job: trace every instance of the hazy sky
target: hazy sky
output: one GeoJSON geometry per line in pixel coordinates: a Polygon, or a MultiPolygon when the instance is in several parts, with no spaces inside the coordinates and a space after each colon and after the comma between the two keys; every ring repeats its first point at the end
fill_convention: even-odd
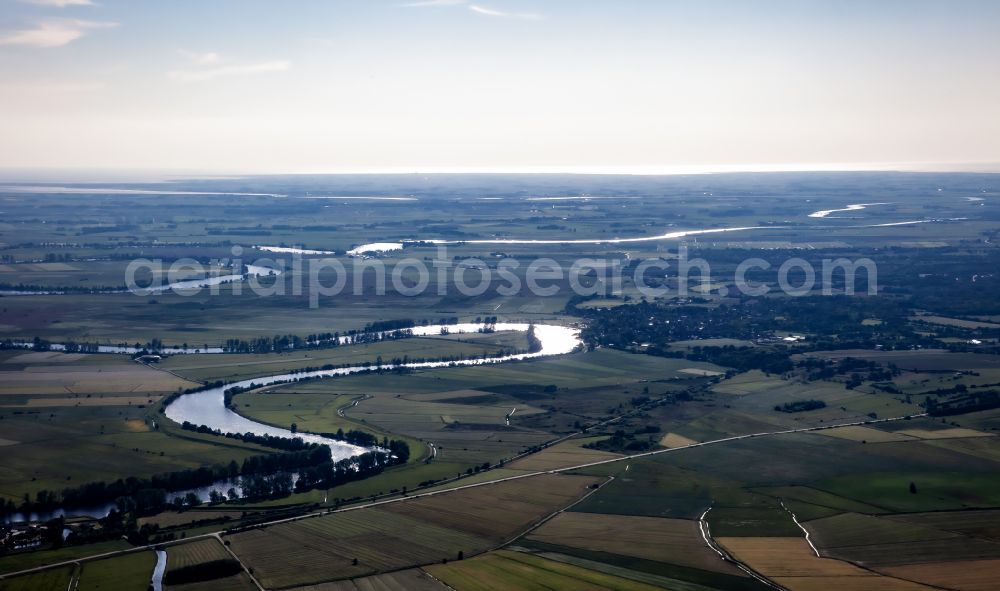
{"type": "Polygon", "coordinates": [[[205,170],[248,173],[431,170],[497,170],[652,171],[698,169],[953,166],[1000,162],[1000,2],[993,0],[678,1],[662,0],[0,0],[0,167],[205,170]]]}

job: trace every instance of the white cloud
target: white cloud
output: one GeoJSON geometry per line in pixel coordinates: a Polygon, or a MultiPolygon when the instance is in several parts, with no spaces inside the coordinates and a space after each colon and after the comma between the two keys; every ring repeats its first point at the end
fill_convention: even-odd
{"type": "Polygon", "coordinates": [[[538,20],[542,17],[538,14],[532,13],[520,13],[506,12],[478,5],[469,5],[469,10],[482,15],[494,17],[519,19],[526,20],[538,20]]]}
{"type": "Polygon", "coordinates": [[[446,6],[454,6],[467,4],[469,0],[419,0],[401,5],[407,7],[423,7],[446,6]]]}
{"type": "Polygon", "coordinates": [[[181,50],[178,52],[198,65],[212,65],[221,63],[223,60],[220,54],[213,52],[196,52],[181,50]]]}
{"type": "Polygon", "coordinates": [[[268,61],[250,64],[233,65],[213,68],[205,68],[190,70],[168,71],[167,76],[174,80],[185,82],[195,82],[211,80],[222,77],[240,76],[278,72],[288,70],[291,66],[290,62],[282,60],[272,60],[268,61]]]}
{"type": "Polygon", "coordinates": [[[18,45],[34,47],[47,48],[64,46],[86,35],[89,30],[116,27],[118,23],[92,21],[73,19],[61,19],[41,22],[34,28],[14,31],[0,35],[0,45],[18,45]]]}
{"type": "Polygon", "coordinates": [[[61,8],[71,6],[93,6],[96,4],[90,0],[19,0],[23,3],[27,3],[44,6],[52,6],[61,8]]]}

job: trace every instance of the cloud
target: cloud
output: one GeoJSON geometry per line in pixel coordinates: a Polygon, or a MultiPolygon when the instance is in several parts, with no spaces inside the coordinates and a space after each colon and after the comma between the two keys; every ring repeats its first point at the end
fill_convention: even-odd
{"type": "Polygon", "coordinates": [[[399,5],[405,7],[421,7],[465,6],[469,11],[482,15],[492,17],[527,20],[540,20],[542,16],[535,13],[522,13],[503,11],[476,4],[470,4],[470,0],[417,0],[412,2],[399,5]]]}
{"type": "Polygon", "coordinates": [[[44,6],[49,6],[62,8],[70,6],[95,6],[96,4],[90,0],[20,0],[20,2],[25,3],[44,6]]]}
{"type": "Polygon", "coordinates": [[[405,7],[423,7],[446,6],[453,6],[464,5],[468,3],[468,0],[419,0],[401,5],[405,7]]]}
{"type": "Polygon", "coordinates": [[[494,17],[528,20],[539,20],[541,15],[534,13],[517,13],[501,11],[478,5],[469,5],[469,10],[478,14],[494,17]]]}
{"type": "Polygon", "coordinates": [[[92,21],[73,19],[60,19],[41,22],[34,28],[14,31],[0,35],[0,45],[18,45],[43,48],[48,48],[64,46],[86,35],[89,30],[116,27],[118,23],[92,21]]]}
{"type": "Polygon", "coordinates": [[[205,68],[190,70],[168,71],[167,76],[172,79],[182,82],[196,82],[212,80],[217,78],[278,72],[288,70],[291,66],[290,62],[282,60],[272,60],[263,62],[248,64],[240,64],[211,68],[205,68]]]}
{"type": "Polygon", "coordinates": [[[196,52],[181,50],[178,52],[198,65],[212,65],[221,63],[223,60],[220,54],[213,52],[196,52]]]}

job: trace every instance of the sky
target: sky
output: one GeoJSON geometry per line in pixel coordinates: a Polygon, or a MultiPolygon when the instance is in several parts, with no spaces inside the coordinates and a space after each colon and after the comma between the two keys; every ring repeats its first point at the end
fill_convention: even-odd
{"type": "Polygon", "coordinates": [[[153,170],[218,173],[526,171],[531,172],[685,172],[739,170],[916,169],[957,170],[999,169],[1000,137],[1000,2],[993,0],[691,0],[0,0],[0,169],[153,170]]]}

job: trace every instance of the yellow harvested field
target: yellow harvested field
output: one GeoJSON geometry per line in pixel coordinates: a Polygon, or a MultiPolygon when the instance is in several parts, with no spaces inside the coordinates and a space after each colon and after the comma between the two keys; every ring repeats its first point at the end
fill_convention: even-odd
{"type": "Polygon", "coordinates": [[[958,561],[938,563],[931,563],[883,568],[878,570],[887,574],[959,591],[993,591],[997,589],[1000,576],[1000,560],[978,560],[974,561],[958,561]]]}
{"type": "Polygon", "coordinates": [[[505,465],[506,468],[530,471],[542,471],[574,466],[594,462],[622,457],[621,455],[610,452],[583,448],[573,442],[563,442],[505,465]]]}
{"type": "Polygon", "coordinates": [[[954,427],[956,428],[950,428],[938,430],[918,429],[910,429],[899,431],[899,433],[922,439],[947,439],[977,437],[992,437],[995,435],[972,429],[954,427]]]}
{"type": "Polygon", "coordinates": [[[530,540],[559,545],[640,558],[740,576],[741,572],[730,564],[719,559],[718,555],[704,544],[696,521],[683,519],[566,512],[558,515],[528,536],[530,540]]]}
{"type": "Polygon", "coordinates": [[[889,432],[863,426],[847,426],[817,431],[816,433],[821,435],[858,442],[879,443],[906,441],[912,441],[916,439],[912,436],[900,432],[889,432]]]}
{"type": "Polygon", "coordinates": [[[699,442],[675,433],[667,433],[660,441],[660,445],[664,447],[671,448],[683,447],[694,444],[699,442]]]}
{"type": "Polygon", "coordinates": [[[826,591],[832,589],[840,591],[931,591],[931,587],[903,580],[882,576],[840,560],[817,557],[804,538],[778,537],[722,537],[715,540],[737,559],[759,573],[792,591],[826,591]]]}
{"type": "Polygon", "coordinates": [[[132,432],[148,432],[150,429],[149,425],[143,420],[139,419],[130,419],[125,422],[126,429],[132,432]]]}

